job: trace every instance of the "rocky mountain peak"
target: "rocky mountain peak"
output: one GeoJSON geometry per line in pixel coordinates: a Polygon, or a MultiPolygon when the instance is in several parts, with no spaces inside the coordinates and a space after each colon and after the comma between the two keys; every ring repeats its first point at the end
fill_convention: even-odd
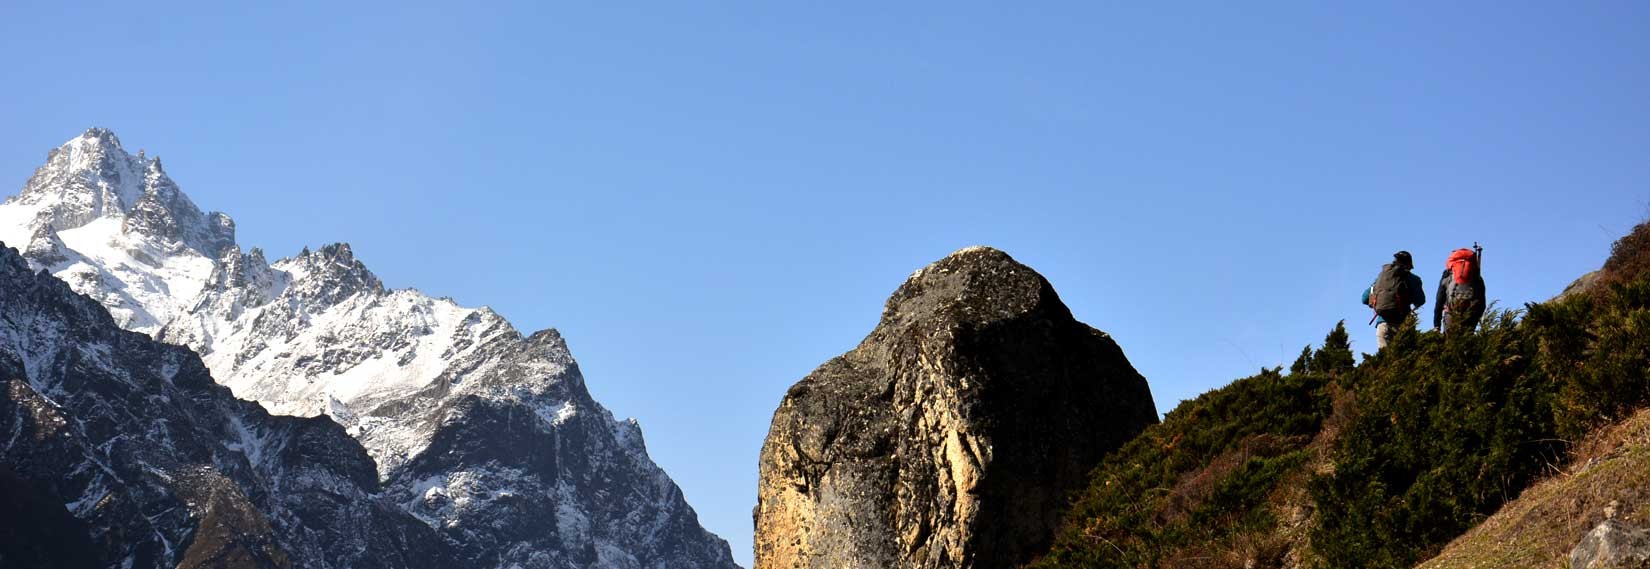
{"type": "Polygon", "coordinates": [[[145,170],[143,188],[139,198],[127,211],[122,231],[159,238],[165,242],[185,245],[208,258],[216,258],[235,243],[235,225],[228,215],[218,212],[204,213],[179,189],[177,185],[161,168],[159,158],[149,160],[145,170]]]}
{"type": "Polygon", "coordinates": [[[360,264],[353,254],[350,244],[342,242],[339,242],[326,245],[315,251],[309,252],[308,256],[318,259],[323,259],[336,262],[342,264],[360,264]]]}
{"type": "Polygon", "coordinates": [[[28,263],[14,250],[8,254],[5,250],[12,248],[4,242],[0,240],[0,274],[12,273],[29,270],[28,263]]]}
{"type": "Polygon", "coordinates": [[[66,245],[56,231],[48,225],[43,225],[36,228],[29,241],[23,249],[25,255],[43,265],[49,266],[65,262],[69,255],[66,245]]]}
{"type": "Polygon", "coordinates": [[[971,246],[913,273],[888,300],[881,322],[854,350],[828,361],[789,389],[776,412],[761,454],[758,506],[755,511],[757,567],[1007,567],[1024,563],[1048,544],[1068,492],[1080,486],[1099,459],[1158,419],[1149,389],[1111,337],[1074,319],[1045,278],[998,250],[971,246]]]}
{"type": "Polygon", "coordinates": [[[350,244],[341,242],[327,245],[315,250],[305,247],[297,256],[277,262],[275,267],[293,275],[294,286],[299,288],[295,291],[306,298],[330,305],[357,294],[381,294],[385,292],[384,284],[362,262],[355,257],[350,244]]]}
{"type": "Polygon", "coordinates": [[[32,232],[43,226],[59,232],[80,228],[100,219],[115,219],[121,233],[142,240],[153,241],[163,249],[190,248],[208,258],[215,258],[228,245],[234,242],[234,224],[226,214],[201,212],[165,172],[158,158],[129,155],[111,130],[93,127],[49,152],[46,163],[37,169],[19,194],[6,201],[0,216],[9,227],[0,227],[0,233],[21,240],[20,231],[32,232]]]}
{"type": "Polygon", "coordinates": [[[84,168],[93,164],[105,161],[116,161],[127,155],[118,137],[110,129],[99,127],[91,127],[78,136],[63,143],[59,147],[48,152],[48,163],[62,155],[70,164],[84,168]]]}
{"type": "Polygon", "coordinates": [[[121,148],[119,139],[111,130],[103,127],[90,127],[79,136],[76,140],[82,140],[93,141],[97,143],[111,146],[115,148],[121,148]]]}
{"type": "Polygon", "coordinates": [[[243,303],[250,302],[267,302],[269,294],[274,293],[275,273],[265,258],[262,249],[254,248],[248,253],[243,254],[238,246],[231,245],[223,252],[206,283],[207,290],[218,291],[242,290],[251,293],[238,299],[243,303]]]}
{"type": "Polygon", "coordinates": [[[124,151],[116,137],[106,129],[94,128],[50,151],[46,163],[36,170],[18,195],[7,200],[5,204],[26,207],[35,224],[46,224],[57,230],[76,228],[101,217],[123,216],[127,207],[136,202],[142,188],[144,164],[124,151]]]}

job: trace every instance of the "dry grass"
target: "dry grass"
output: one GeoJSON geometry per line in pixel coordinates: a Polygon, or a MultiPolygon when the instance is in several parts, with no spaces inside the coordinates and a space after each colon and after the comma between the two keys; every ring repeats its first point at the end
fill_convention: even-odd
{"type": "MultiPolygon", "coordinates": [[[[1333,401],[1331,414],[1319,432],[1305,446],[1311,457],[1304,466],[1284,476],[1267,496],[1267,506],[1279,524],[1271,531],[1262,533],[1240,532],[1217,542],[1198,544],[1175,552],[1158,563],[1158,569],[1212,569],[1297,568],[1317,565],[1319,561],[1310,552],[1308,531],[1314,518],[1315,507],[1306,486],[1312,475],[1333,472],[1333,466],[1329,459],[1331,449],[1353,414],[1356,403],[1354,393],[1332,384],[1329,388],[1333,401]]],[[[1214,481],[1226,477],[1250,456],[1275,456],[1300,446],[1301,440],[1262,435],[1245,440],[1238,451],[1227,453],[1212,460],[1203,468],[1184,475],[1172,491],[1171,505],[1165,516],[1184,516],[1207,498],[1214,481]]]]}
{"type": "MultiPolygon", "coordinates": [[[[1188,473],[1182,477],[1171,491],[1165,509],[1160,515],[1164,524],[1184,522],[1210,499],[1220,481],[1230,476],[1252,457],[1275,457],[1302,447],[1308,441],[1303,437],[1280,437],[1269,433],[1250,437],[1241,442],[1238,449],[1218,456],[1202,468],[1188,473]]],[[[1279,567],[1291,549],[1292,543],[1281,531],[1239,532],[1216,541],[1196,544],[1174,551],[1157,564],[1163,569],[1240,569],[1248,567],[1279,567]]],[[[1287,475],[1266,498],[1267,507],[1280,521],[1289,522],[1288,512],[1299,502],[1311,503],[1305,492],[1306,473],[1303,468],[1292,475],[1287,475]]],[[[1236,512],[1230,518],[1216,521],[1222,525],[1239,525],[1236,512]]]]}
{"type": "Polygon", "coordinates": [[[1597,432],[1574,447],[1574,459],[1569,468],[1534,485],[1482,523],[1449,544],[1438,556],[1419,566],[1424,569],[1553,568],[1567,567],[1567,555],[1584,534],[1606,518],[1606,509],[1613,509],[1615,517],[1636,525],[1650,525],[1650,417],[1650,410],[1642,410],[1623,422],[1597,432]]]}
{"type": "Polygon", "coordinates": [[[1642,223],[1633,228],[1629,233],[1618,240],[1612,246],[1612,254],[1605,262],[1604,269],[1626,279],[1641,275],[1650,270],[1650,224],[1642,223]]]}
{"type": "Polygon", "coordinates": [[[1561,299],[1579,295],[1586,295],[1596,299],[1604,298],[1612,285],[1626,284],[1650,274],[1650,220],[1635,226],[1630,232],[1613,243],[1611,247],[1611,253],[1601,268],[1583,275],[1566,287],[1556,298],[1561,299]]]}

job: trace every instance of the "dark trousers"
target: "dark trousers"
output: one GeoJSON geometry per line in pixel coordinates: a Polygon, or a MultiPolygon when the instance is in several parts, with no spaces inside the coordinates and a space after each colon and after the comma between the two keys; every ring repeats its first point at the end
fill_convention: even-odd
{"type": "Polygon", "coordinates": [[[1471,332],[1476,329],[1481,319],[1481,315],[1469,315],[1462,317],[1458,323],[1453,312],[1446,310],[1443,314],[1443,329],[1446,334],[1463,333],[1471,332]]]}

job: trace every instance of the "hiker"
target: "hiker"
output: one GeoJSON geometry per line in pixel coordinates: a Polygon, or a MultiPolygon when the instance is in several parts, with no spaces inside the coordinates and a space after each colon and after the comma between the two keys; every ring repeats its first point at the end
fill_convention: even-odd
{"type": "Polygon", "coordinates": [[[1383,266],[1374,283],[1362,293],[1362,302],[1376,311],[1373,321],[1376,325],[1378,349],[1384,349],[1400,324],[1404,323],[1413,311],[1426,303],[1423,285],[1419,277],[1411,273],[1414,266],[1410,252],[1400,251],[1394,254],[1393,262],[1383,266]]]}
{"type": "Polygon", "coordinates": [[[1470,332],[1476,328],[1486,309],[1486,297],[1484,280],[1481,275],[1481,248],[1475,243],[1472,249],[1463,248],[1453,251],[1448,258],[1439,285],[1436,296],[1438,300],[1434,309],[1434,330],[1441,330],[1447,334],[1470,332]]]}

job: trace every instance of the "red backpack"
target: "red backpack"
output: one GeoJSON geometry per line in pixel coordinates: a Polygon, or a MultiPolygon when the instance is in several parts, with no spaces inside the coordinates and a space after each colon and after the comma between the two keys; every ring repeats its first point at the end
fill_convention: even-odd
{"type": "Polygon", "coordinates": [[[1472,281],[1479,271],[1479,256],[1474,250],[1463,248],[1451,253],[1445,265],[1451,270],[1452,278],[1446,289],[1445,307],[1449,312],[1457,314],[1469,314],[1473,309],[1474,305],[1482,301],[1472,281]]]}

